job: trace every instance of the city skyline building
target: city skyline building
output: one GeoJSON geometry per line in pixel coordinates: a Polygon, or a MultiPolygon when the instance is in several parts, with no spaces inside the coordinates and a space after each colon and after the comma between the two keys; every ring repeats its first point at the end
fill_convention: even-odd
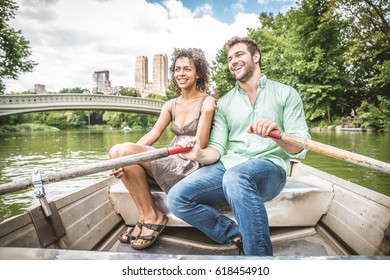
{"type": "Polygon", "coordinates": [[[148,73],[149,70],[148,65],[148,56],[137,56],[136,60],[135,73],[135,87],[140,91],[142,98],[150,94],[156,94],[165,95],[168,85],[168,58],[166,54],[155,54],[153,57],[153,77],[152,82],[149,82],[148,73]]]}
{"type": "MultiPolygon", "coordinates": [[[[153,57],[153,63],[152,74],[153,76],[152,81],[149,81],[149,62],[147,56],[136,56],[135,73],[135,88],[138,89],[142,97],[144,97],[150,94],[159,94],[165,96],[168,88],[169,77],[168,76],[168,58],[166,54],[155,54],[153,57]]],[[[100,93],[105,94],[115,94],[125,87],[121,86],[112,87],[111,84],[109,70],[93,71],[92,78],[92,89],[90,92],[86,87],[83,92],[85,94],[96,94],[100,93]]],[[[32,91],[35,93],[42,94],[47,92],[45,86],[40,84],[35,84],[32,91]]]]}
{"type": "Polygon", "coordinates": [[[45,94],[47,93],[46,86],[42,84],[36,84],[35,83],[33,92],[36,94],[45,94]]]}
{"type": "Polygon", "coordinates": [[[95,71],[92,76],[93,83],[93,87],[92,92],[95,94],[101,92],[105,94],[107,94],[112,91],[111,87],[111,83],[109,77],[109,71],[107,70],[104,70],[100,71],[95,71]]]}
{"type": "Polygon", "coordinates": [[[148,57],[146,56],[138,56],[136,57],[135,74],[135,87],[142,93],[146,88],[147,83],[148,85],[148,57]]]}

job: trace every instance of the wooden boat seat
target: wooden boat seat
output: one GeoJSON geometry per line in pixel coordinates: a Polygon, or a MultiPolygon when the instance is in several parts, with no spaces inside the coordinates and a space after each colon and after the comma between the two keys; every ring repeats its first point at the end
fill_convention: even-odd
{"type": "MultiPolygon", "coordinates": [[[[288,177],[288,181],[285,187],[280,194],[271,201],[267,202],[266,206],[269,218],[270,227],[307,226],[315,226],[322,216],[327,213],[334,195],[332,184],[300,169],[295,171],[293,177],[288,177]]],[[[134,225],[137,221],[138,216],[137,209],[131,197],[122,183],[120,181],[110,188],[110,195],[113,206],[116,212],[121,215],[127,225],[134,225]]],[[[174,216],[166,207],[166,194],[159,189],[153,189],[152,193],[155,199],[156,205],[170,218],[168,226],[188,226],[188,224],[174,216]]],[[[218,208],[226,215],[234,219],[231,211],[228,205],[224,205],[218,208]]]]}

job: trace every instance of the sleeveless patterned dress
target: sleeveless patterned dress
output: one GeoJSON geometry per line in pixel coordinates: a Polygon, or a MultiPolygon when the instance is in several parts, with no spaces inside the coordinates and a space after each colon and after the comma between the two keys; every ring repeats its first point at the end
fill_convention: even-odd
{"type": "MultiPolygon", "coordinates": [[[[164,192],[168,193],[171,188],[178,182],[200,167],[199,163],[194,161],[183,158],[178,153],[167,157],[151,161],[152,174],[157,184],[164,192]]],[[[196,112],[195,119],[185,125],[182,131],[179,129],[175,122],[176,100],[173,103],[172,108],[171,129],[175,136],[168,147],[174,147],[182,137],[189,136],[195,136],[197,129],[201,110],[204,100],[209,95],[205,95],[202,99],[196,112]]],[[[155,149],[151,147],[148,147],[148,149],[155,149]]]]}

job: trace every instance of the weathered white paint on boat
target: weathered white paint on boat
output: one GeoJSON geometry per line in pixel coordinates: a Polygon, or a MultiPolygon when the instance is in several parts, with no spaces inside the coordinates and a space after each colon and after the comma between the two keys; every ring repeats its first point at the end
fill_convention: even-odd
{"type": "MultiPolygon", "coordinates": [[[[51,203],[57,210],[64,228],[64,234],[60,236],[38,233],[40,227],[45,226],[45,219],[36,215],[43,211],[38,208],[0,223],[0,259],[29,259],[34,258],[55,259],[59,256],[67,258],[82,258],[83,252],[89,257],[104,258],[137,258],[144,253],[145,258],[157,258],[169,255],[180,256],[184,252],[209,258],[212,254],[231,255],[236,254],[230,246],[216,244],[205,239],[186,224],[169,213],[164,204],[165,193],[154,191],[157,203],[171,218],[169,226],[153,247],[144,251],[132,251],[130,245],[118,243],[118,236],[125,228],[125,224],[134,224],[137,220],[137,213],[130,196],[123,188],[119,180],[112,178],[106,180],[51,203]],[[43,238],[47,244],[42,244],[43,238]],[[104,252],[104,257],[98,252],[104,252]],[[17,249],[24,248],[23,252],[17,249]]],[[[288,178],[288,185],[278,197],[266,204],[269,214],[273,244],[276,257],[286,256],[309,257],[321,255],[325,257],[348,256],[358,255],[365,256],[388,256],[390,252],[390,197],[375,192],[297,162],[292,169],[292,176],[288,178]]]]}

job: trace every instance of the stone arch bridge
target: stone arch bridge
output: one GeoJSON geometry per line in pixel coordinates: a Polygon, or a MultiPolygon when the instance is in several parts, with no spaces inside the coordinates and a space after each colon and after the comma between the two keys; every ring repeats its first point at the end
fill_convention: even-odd
{"type": "Polygon", "coordinates": [[[64,94],[20,95],[0,95],[0,116],[35,112],[50,111],[83,110],[118,111],[154,115],[158,116],[164,103],[164,101],[134,97],[107,95],[64,94]]]}

